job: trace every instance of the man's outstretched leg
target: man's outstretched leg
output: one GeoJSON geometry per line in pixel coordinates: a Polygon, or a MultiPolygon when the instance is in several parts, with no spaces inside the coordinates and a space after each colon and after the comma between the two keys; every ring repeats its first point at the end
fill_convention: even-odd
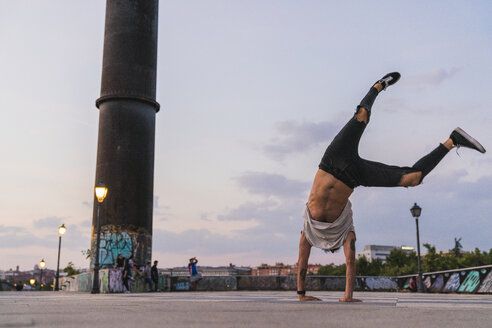
{"type": "Polygon", "coordinates": [[[443,157],[454,147],[463,147],[473,149],[482,153],[486,152],[485,148],[476,140],[459,127],[458,126],[451,134],[449,138],[430,153],[422,158],[411,167],[419,171],[404,174],[401,179],[398,185],[408,187],[419,185],[427,174],[433,169],[434,169],[443,157]]]}

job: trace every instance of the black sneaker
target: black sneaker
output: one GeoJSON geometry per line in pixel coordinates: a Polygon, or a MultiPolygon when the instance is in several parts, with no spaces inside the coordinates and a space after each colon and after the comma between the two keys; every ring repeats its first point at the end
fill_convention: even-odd
{"type": "Polygon", "coordinates": [[[384,76],[378,81],[375,83],[379,83],[383,86],[383,90],[386,90],[387,87],[394,84],[399,80],[401,76],[400,73],[396,72],[391,72],[393,73],[389,73],[384,76]]]}
{"type": "Polygon", "coordinates": [[[454,145],[458,147],[464,147],[474,149],[482,153],[486,152],[485,148],[476,140],[459,127],[458,127],[451,133],[450,137],[452,140],[454,145]]]}

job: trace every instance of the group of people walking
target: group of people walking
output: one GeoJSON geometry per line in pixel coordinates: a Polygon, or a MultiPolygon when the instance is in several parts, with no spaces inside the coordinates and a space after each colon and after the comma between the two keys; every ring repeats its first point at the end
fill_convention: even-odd
{"type": "Polygon", "coordinates": [[[122,281],[125,293],[129,293],[131,289],[130,286],[131,282],[135,280],[134,273],[138,276],[143,277],[148,291],[158,291],[158,272],[157,265],[159,261],[155,260],[152,266],[150,261],[144,266],[140,268],[137,267],[134,260],[134,257],[132,256],[127,259],[122,256],[122,254],[119,254],[116,260],[114,267],[118,269],[122,270],[122,281]]]}
{"type": "MultiPolygon", "coordinates": [[[[131,283],[135,280],[134,275],[143,278],[148,292],[158,291],[159,285],[159,274],[157,266],[158,262],[157,260],[154,261],[152,266],[149,260],[144,267],[138,268],[135,262],[134,257],[124,258],[122,254],[118,254],[114,267],[114,268],[122,270],[122,282],[125,293],[130,293],[131,289],[131,283]]],[[[196,290],[198,283],[202,278],[202,275],[198,272],[197,265],[198,261],[196,257],[194,257],[189,260],[188,268],[190,275],[190,281],[191,289],[196,290]]]]}

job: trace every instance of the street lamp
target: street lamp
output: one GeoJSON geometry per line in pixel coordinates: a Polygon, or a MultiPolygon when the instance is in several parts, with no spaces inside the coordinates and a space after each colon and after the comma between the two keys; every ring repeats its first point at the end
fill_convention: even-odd
{"type": "Polygon", "coordinates": [[[419,233],[418,218],[420,217],[422,208],[420,207],[415,203],[414,204],[414,205],[410,210],[413,217],[415,217],[416,223],[417,238],[418,264],[418,274],[419,278],[418,283],[418,292],[424,292],[423,283],[423,276],[421,264],[420,245],[419,237],[419,233]]]}
{"type": "Polygon", "coordinates": [[[59,291],[59,269],[60,257],[61,243],[62,237],[65,233],[67,229],[66,228],[63,223],[58,229],[59,239],[58,255],[57,268],[55,284],[55,291],[59,291]]]}
{"type": "Polygon", "coordinates": [[[39,263],[40,273],[40,287],[42,287],[42,283],[43,269],[45,268],[46,264],[46,263],[43,258],[39,263]]]}
{"type": "Polygon", "coordinates": [[[34,278],[30,279],[30,285],[33,286],[34,286],[35,282],[36,282],[34,278]]]}
{"type": "Polygon", "coordinates": [[[96,248],[94,268],[93,285],[91,293],[94,294],[100,292],[99,287],[99,261],[100,227],[100,220],[101,210],[102,204],[107,194],[108,190],[104,184],[100,183],[95,187],[95,193],[98,203],[97,212],[97,216],[96,235],[97,233],[96,242],[96,248]]]}

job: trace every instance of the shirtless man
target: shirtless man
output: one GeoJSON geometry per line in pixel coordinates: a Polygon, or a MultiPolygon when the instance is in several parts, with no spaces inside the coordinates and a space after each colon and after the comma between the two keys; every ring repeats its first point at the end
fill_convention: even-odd
{"type": "Polygon", "coordinates": [[[315,177],[308,201],[304,210],[304,227],[300,238],[297,283],[297,293],[300,301],[312,301],[321,299],[306,295],[305,284],[309,257],[312,245],[332,253],[343,246],[346,262],[346,284],[344,297],[338,300],[342,302],[360,302],[352,297],[356,273],[355,262],[355,230],[353,224],[351,205],[349,198],[356,186],[396,187],[397,186],[410,187],[419,185],[425,177],[453,147],[466,147],[485,153],[484,147],[460,128],[456,128],[446,140],[435,149],[415,163],[412,167],[399,167],[366,160],[359,157],[358,152],[358,145],[363,132],[369,121],[372,106],[379,92],[396,83],[400,77],[400,73],[394,72],[386,75],[372,86],[367,95],[363,98],[354,115],[333,140],[327,149],[322,159],[315,177]]]}

